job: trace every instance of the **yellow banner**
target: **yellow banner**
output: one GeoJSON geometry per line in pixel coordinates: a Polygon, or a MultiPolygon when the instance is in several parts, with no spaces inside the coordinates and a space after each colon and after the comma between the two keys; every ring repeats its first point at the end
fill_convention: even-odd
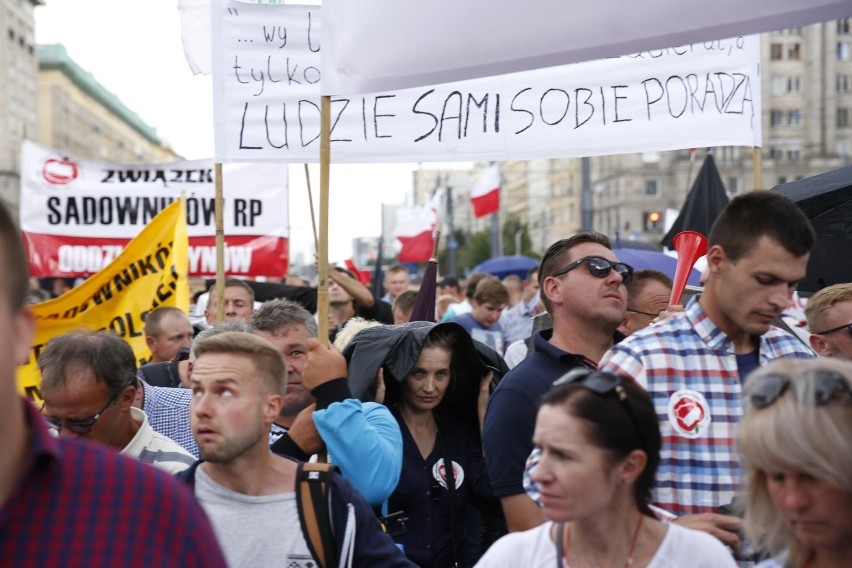
{"type": "Polygon", "coordinates": [[[36,318],[36,332],[28,363],[19,367],[17,376],[19,388],[29,399],[40,402],[39,386],[40,378],[37,363],[38,356],[52,337],[77,329],[112,330],[130,344],[137,358],[137,364],[142,364],[150,354],[145,341],[144,322],[149,312],[160,306],[175,306],[187,312],[189,308],[188,265],[188,241],[184,202],[179,198],[160,212],[124,249],[121,254],[102,270],[60,297],[31,306],[36,318]]]}

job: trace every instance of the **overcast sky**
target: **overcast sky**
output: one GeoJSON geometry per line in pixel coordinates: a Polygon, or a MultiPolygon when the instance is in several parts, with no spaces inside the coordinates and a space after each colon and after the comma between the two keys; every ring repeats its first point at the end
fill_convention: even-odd
{"type": "MultiPolygon", "coordinates": [[[[189,159],[208,159],[213,157],[213,108],[210,76],[193,76],[183,54],[177,0],[154,0],[134,2],[123,0],[46,0],[46,6],[36,7],[36,41],[40,44],[60,43],[64,45],[70,57],[151,127],[180,154],[189,159]]],[[[411,189],[412,172],[417,164],[335,165],[331,172],[330,202],[329,259],[340,262],[352,255],[351,242],[354,237],[376,235],[381,232],[381,203],[402,203],[411,189]]],[[[313,241],[303,165],[290,165],[290,226],[291,252],[312,253],[313,241]]],[[[318,207],[319,168],[311,166],[311,183],[314,193],[314,207],[318,207]]]]}

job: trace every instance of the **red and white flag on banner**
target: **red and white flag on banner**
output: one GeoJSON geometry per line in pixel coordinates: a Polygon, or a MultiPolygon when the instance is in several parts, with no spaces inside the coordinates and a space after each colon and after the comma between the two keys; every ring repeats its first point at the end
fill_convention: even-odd
{"type": "Polygon", "coordinates": [[[471,194],[472,205],[474,210],[474,216],[478,218],[499,211],[499,205],[500,174],[499,168],[496,164],[489,167],[475,185],[471,194]]]}
{"type": "Polygon", "coordinates": [[[411,207],[401,207],[397,209],[394,229],[395,247],[397,251],[399,262],[423,262],[428,261],[432,254],[434,244],[433,233],[437,219],[435,211],[428,205],[419,205],[411,207]]]}

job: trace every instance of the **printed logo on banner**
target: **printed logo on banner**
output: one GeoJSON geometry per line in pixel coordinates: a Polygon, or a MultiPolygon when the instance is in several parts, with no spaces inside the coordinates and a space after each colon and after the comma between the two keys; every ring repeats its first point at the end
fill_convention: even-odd
{"type": "Polygon", "coordinates": [[[42,170],[42,175],[46,182],[52,185],[66,185],[72,182],[78,177],[79,171],[78,165],[74,161],[66,159],[61,160],[50,158],[45,161],[42,170]]]}
{"type": "Polygon", "coordinates": [[[677,391],[671,395],[668,407],[668,416],[670,424],[680,436],[692,439],[698,438],[704,434],[711,422],[711,414],[706,400],[702,394],[692,390],[684,389],[677,391]]]}
{"type": "MultiPolygon", "coordinates": [[[[444,465],[444,460],[442,459],[435,463],[432,469],[432,474],[434,478],[443,488],[447,489],[448,487],[447,482],[446,469],[444,465]]],[[[456,489],[460,488],[464,480],[464,471],[460,465],[456,461],[451,461],[453,469],[453,473],[456,489]]]]}

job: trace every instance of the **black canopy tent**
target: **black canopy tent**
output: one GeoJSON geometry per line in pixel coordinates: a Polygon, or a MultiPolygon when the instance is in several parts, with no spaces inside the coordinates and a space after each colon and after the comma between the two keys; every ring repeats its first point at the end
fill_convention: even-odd
{"type": "Polygon", "coordinates": [[[817,241],[808,263],[807,274],[798,287],[799,291],[812,293],[832,284],[852,282],[852,164],[823,174],[775,186],[772,190],[787,197],[798,205],[810,220],[817,235],[817,241]]]}

